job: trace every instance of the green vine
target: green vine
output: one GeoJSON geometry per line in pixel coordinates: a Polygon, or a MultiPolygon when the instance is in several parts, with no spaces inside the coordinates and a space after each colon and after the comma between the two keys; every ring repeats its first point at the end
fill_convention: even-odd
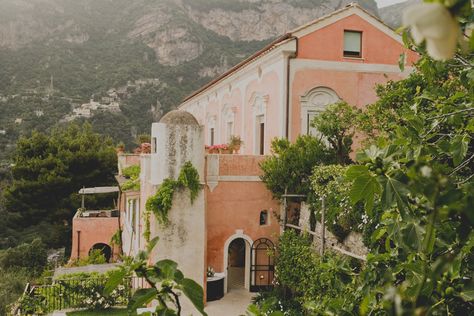
{"type": "Polygon", "coordinates": [[[140,177],[139,179],[140,171],[140,166],[136,165],[134,165],[123,169],[122,174],[124,177],[128,179],[128,180],[121,185],[122,192],[123,191],[131,190],[135,191],[139,191],[140,189],[140,177]]]}
{"type": "MultiPolygon", "coordinates": [[[[186,162],[181,170],[177,180],[169,178],[165,179],[155,195],[149,197],[146,203],[146,210],[154,213],[160,223],[164,224],[168,224],[168,213],[172,206],[174,192],[178,189],[178,190],[186,188],[190,190],[191,195],[190,198],[192,204],[199,193],[200,188],[199,175],[197,171],[189,161],[186,162]]],[[[146,230],[145,233],[150,234],[146,230]]]]}
{"type": "Polygon", "coordinates": [[[143,234],[144,237],[147,243],[150,242],[151,231],[150,230],[150,211],[147,210],[144,212],[145,216],[145,230],[143,234]]]}

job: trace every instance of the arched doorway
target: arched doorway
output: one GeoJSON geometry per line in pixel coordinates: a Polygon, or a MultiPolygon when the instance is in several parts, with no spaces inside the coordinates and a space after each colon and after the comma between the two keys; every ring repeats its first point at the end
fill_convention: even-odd
{"type": "Polygon", "coordinates": [[[251,250],[251,263],[252,263],[250,271],[250,292],[257,292],[269,290],[273,287],[274,273],[274,258],[272,254],[275,250],[275,247],[272,241],[267,238],[260,238],[255,241],[252,245],[251,250]]]}
{"type": "Polygon", "coordinates": [[[226,293],[230,290],[240,288],[244,288],[248,290],[250,285],[249,283],[250,279],[250,251],[253,240],[248,236],[244,234],[242,230],[237,230],[235,234],[229,237],[224,244],[224,271],[225,275],[224,284],[224,292],[226,293]],[[232,278],[232,286],[229,281],[229,277],[232,278]],[[242,254],[242,247],[244,251],[242,254]],[[243,279],[242,276],[242,270],[243,272],[243,279]],[[243,268],[242,265],[242,260],[243,262],[243,268]]]}
{"type": "Polygon", "coordinates": [[[245,286],[245,278],[246,248],[246,241],[242,238],[235,238],[230,244],[228,250],[228,264],[227,268],[228,274],[228,290],[244,288],[245,286]]]}
{"type": "Polygon", "coordinates": [[[112,250],[110,246],[106,244],[102,243],[96,243],[98,244],[94,244],[89,251],[89,256],[93,250],[100,250],[104,256],[107,262],[110,262],[110,260],[112,256],[112,250]]]}

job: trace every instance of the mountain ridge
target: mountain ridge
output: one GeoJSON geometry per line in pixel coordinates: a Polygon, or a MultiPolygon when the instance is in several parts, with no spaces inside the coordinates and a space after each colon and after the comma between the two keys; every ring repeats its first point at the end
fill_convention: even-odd
{"type": "MultiPolygon", "coordinates": [[[[91,121],[97,131],[108,134],[117,141],[122,140],[131,148],[137,134],[148,133],[149,125],[178,104],[184,97],[285,32],[344,6],[353,1],[341,0],[242,0],[238,1],[224,0],[82,0],[0,0],[0,74],[0,112],[5,114],[0,116],[0,151],[10,148],[18,137],[34,129],[46,130],[75,111],[80,113],[81,105],[93,99],[109,98],[108,92],[112,89],[129,89],[118,100],[121,111],[98,116],[102,119],[80,118],[91,121]],[[154,83],[136,88],[135,81],[144,79],[154,83]],[[100,126],[105,124],[112,127],[106,131],[100,126]],[[122,128],[113,123],[114,119],[121,122],[122,128]]],[[[378,16],[376,4],[374,0],[361,0],[360,5],[378,16]]]]}

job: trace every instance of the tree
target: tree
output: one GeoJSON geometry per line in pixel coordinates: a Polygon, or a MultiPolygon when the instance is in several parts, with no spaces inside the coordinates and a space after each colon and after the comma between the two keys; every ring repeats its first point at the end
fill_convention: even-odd
{"type": "Polygon", "coordinates": [[[330,106],[320,114],[311,122],[311,126],[316,128],[321,134],[326,142],[327,141],[335,152],[336,162],[340,164],[347,164],[351,162],[349,155],[353,141],[352,138],[354,135],[358,117],[360,114],[360,110],[347,104],[346,102],[340,102],[330,106]]]}
{"type": "Polygon", "coordinates": [[[267,188],[271,191],[275,198],[281,198],[287,189],[289,193],[307,195],[310,191],[310,178],[314,166],[320,164],[329,164],[335,162],[334,153],[320,140],[312,136],[306,135],[298,137],[295,143],[291,143],[288,139],[275,139],[272,143],[272,151],[273,155],[265,160],[260,164],[263,174],[261,177],[267,188]]]}
{"type": "Polygon", "coordinates": [[[85,186],[92,186],[109,185],[115,182],[113,177],[116,167],[116,156],[114,147],[110,139],[93,133],[89,124],[80,125],[71,124],[65,128],[55,129],[49,135],[33,131],[30,137],[24,137],[19,140],[13,158],[14,164],[12,168],[13,184],[5,191],[6,209],[16,217],[12,224],[22,233],[21,239],[29,239],[29,235],[36,237],[40,235],[48,246],[53,247],[69,246],[71,220],[76,210],[80,206],[78,190],[85,186]]]}
{"type": "Polygon", "coordinates": [[[350,195],[353,203],[365,201],[367,215],[371,216],[374,204],[380,204],[384,212],[383,219],[371,238],[380,245],[372,250],[362,279],[371,281],[362,284],[361,289],[365,292],[364,309],[371,312],[383,310],[404,314],[427,314],[440,315],[448,311],[456,315],[472,314],[474,310],[473,280],[474,216],[472,211],[474,206],[474,106],[473,56],[459,55],[448,63],[435,61],[424,55],[417,65],[418,72],[406,80],[391,84],[381,91],[380,101],[368,108],[367,117],[378,126],[386,126],[385,130],[378,131],[380,137],[358,154],[357,160],[359,164],[349,167],[346,175],[353,183],[350,195]],[[385,115],[376,112],[375,108],[386,108],[385,115]],[[377,298],[376,293],[386,293],[383,297],[377,298]],[[394,271],[388,275],[381,271],[394,271]]]}

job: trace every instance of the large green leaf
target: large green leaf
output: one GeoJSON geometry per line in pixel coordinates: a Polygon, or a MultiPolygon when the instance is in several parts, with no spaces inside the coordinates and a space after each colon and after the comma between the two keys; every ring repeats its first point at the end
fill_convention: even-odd
{"type": "Polygon", "coordinates": [[[156,289],[154,288],[148,288],[146,289],[138,289],[134,294],[130,300],[129,304],[128,305],[128,310],[133,311],[149,303],[155,298],[158,293],[156,289]]]}
{"type": "Polygon", "coordinates": [[[382,195],[382,205],[383,209],[390,209],[396,201],[399,211],[402,216],[402,218],[406,218],[407,210],[408,206],[406,201],[407,199],[407,195],[409,192],[405,185],[399,181],[392,177],[386,177],[384,183],[385,181],[384,191],[382,195]]]}
{"type": "Polygon", "coordinates": [[[407,223],[401,230],[401,235],[403,243],[410,248],[416,250],[421,250],[422,245],[423,231],[423,230],[417,223],[411,222],[412,223],[407,223]]]}
{"type": "Polygon", "coordinates": [[[203,315],[207,315],[204,311],[204,295],[202,287],[197,283],[193,280],[188,278],[185,278],[181,280],[180,284],[183,292],[190,300],[199,312],[203,315]]]}
{"type": "Polygon", "coordinates": [[[460,164],[462,162],[466,155],[468,148],[470,137],[467,135],[458,135],[453,138],[453,139],[450,146],[450,152],[452,156],[454,165],[456,166],[460,164]]]}
{"type": "Polygon", "coordinates": [[[108,296],[119,284],[123,283],[124,279],[128,272],[124,269],[119,269],[110,273],[109,278],[106,283],[104,291],[104,295],[108,296]]]}
{"type": "Polygon", "coordinates": [[[381,189],[379,184],[376,178],[371,175],[368,170],[366,166],[352,166],[348,168],[346,174],[346,178],[350,179],[354,179],[354,181],[350,191],[350,198],[352,203],[354,204],[360,201],[364,201],[366,211],[371,211],[374,203],[375,195],[380,193],[381,189]]]}
{"type": "Polygon", "coordinates": [[[167,259],[159,261],[153,266],[160,272],[158,272],[158,276],[161,280],[162,279],[174,280],[175,274],[176,273],[178,264],[175,262],[171,260],[167,259]]]}

